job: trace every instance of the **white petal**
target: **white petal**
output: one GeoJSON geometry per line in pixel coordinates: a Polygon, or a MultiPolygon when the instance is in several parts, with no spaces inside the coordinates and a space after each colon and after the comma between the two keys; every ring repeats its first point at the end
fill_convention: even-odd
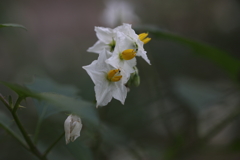
{"type": "Polygon", "coordinates": [[[133,69],[134,65],[135,67],[137,63],[136,62],[136,58],[134,58],[130,60],[124,60],[123,67],[125,71],[129,73],[132,73],[136,70],[133,69]]]}
{"type": "Polygon", "coordinates": [[[99,41],[96,42],[92,47],[88,48],[87,52],[88,51],[89,52],[98,53],[98,54],[102,52],[102,50],[104,50],[105,49],[110,51],[110,47],[111,46],[107,45],[99,40],[99,41]]]}
{"type": "Polygon", "coordinates": [[[106,44],[110,44],[112,41],[114,36],[112,35],[114,35],[112,29],[108,28],[100,27],[95,27],[96,34],[99,40],[106,44]]]}
{"type": "Polygon", "coordinates": [[[119,54],[113,54],[110,58],[105,61],[106,63],[111,65],[111,66],[115,68],[119,68],[121,61],[119,57],[119,54]]]}
{"type": "Polygon", "coordinates": [[[114,30],[117,31],[121,32],[128,36],[134,40],[135,40],[139,37],[138,36],[132,28],[130,24],[124,23],[123,25],[115,28],[114,30]]]}
{"type": "Polygon", "coordinates": [[[116,52],[121,52],[127,49],[135,49],[134,46],[134,41],[130,38],[124,34],[120,32],[119,32],[115,35],[117,36],[116,39],[116,44],[115,48],[117,49],[116,52]]]}
{"type": "MultiPolygon", "coordinates": [[[[104,83],[98,84],[94,87],[96,95],[97,104],[96,107],[100,106],[104,106],[108,104],[111,101],[112,97],[111,88],[109,88],[109,86],[107,82],[102,82],[104,83]]],[[[109,83],[111,83],[110,81],[109,83]]]]}
{"type": "Polygon", "coordinates": [[[64,123],[65,137],[66,143],[67,145],[70,141],[70,135],[71,121],[71,116],[68,116],[64,123]]]}
{"type": "Polygon", "coordinates": [[[95,68],[97,61],[96,59],[95,61],[93,61],[90,65],[86,66],[83,66],[83,69],[85,69],[91,78],[95,85],[97,82],[99,77],[103,77],[102,76],[101,72],[96,71],[95,69],[96,67],[95,68]]]}
{"type": "Polygon", "coordinates": [[[72,142],[76,140],[76,137],[77,139],[80,135],[80,132],[82,128],[82,123],[81,125],[80,121],[75,121],[73,125],[74,125],[74,127],[71,133],[71,140],[72,142]]]}
{"type": "Polygon", "coordinates": [[[127,94],[127,88],[121,83],[116,82],[115,84],[114,82],[114,86],[111,86],[115,88],[112,92],[113,97],[118,100],[121,101],[122,104],[124,104],[127,94]]]}
{"type": "Polygon", "coordinates": [[[148,58],[146,53],[148,52],[145,51],[140,54],[143,59],[150,65],[151,65],[150,60],[148,58]]]}

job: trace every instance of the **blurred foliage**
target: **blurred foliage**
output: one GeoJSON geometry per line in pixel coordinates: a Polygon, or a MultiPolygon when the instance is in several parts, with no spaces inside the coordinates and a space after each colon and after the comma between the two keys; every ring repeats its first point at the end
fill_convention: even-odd
{"type": "Polygon", "coordinates": [[[0,28],[6,27],[10,27],[21,28],[25,30],[27,30],[24,26],[17,24],[13,24],[9,23],[7,24],[0,24],[0,28]]]}
{"type": "Polygon", "coordinates": [[[176,34],[159,29],[155,27],[140,27],[136,30],[147,31],[152,34],[154,39],[161,39],[173,41],[184,45],[192,49],[194,53],[198,54],[198,55],[207,59],[211,61],[226,71],[229,75],[229,76],[235,80],[238,80],[240,72],[240,61],[232,57],[226,52],[219,49],[206,44],[195,41],[176,34]]]}
{"type": "MultiPolygon", "coordinates": [[[[94,93],[93,84],[87,74],[80,67],[89,64],[98,55],[86,53],[86,49],[97,40],[92,26],[103,26],[97,19],[104,6],[103,1],[71,1],[72,3],[61,1],[22,2],[12,0],[0,2],[1,21],[23,24],[27,27],[28,32],[22,32],[17,29],[6,29],[2,27],[16,27],[26,29],[21,25],[5,23],[0,25],[0,71],[1,83],[15,92],[8,90],[1,85],[1,92],[4,96],[11,95],[13,101],[17,98],[14,93],[27,99],[20,104],[25,107],[20,108],[18,113],[30,135],[42,152],[63,132],[63,123],[69,113],[74,113],[80,115],[83,121],[83,129],[79,138],[74,142],[66,145],[63,138],[50,153],[48,157],[50,159],[117,160],[126,159],[133,160],[137,159],[142,160],[148,159],[155,160],[163,159],[190,160],[214,159],[221,160],[229,159],[236,160],[240,159],[239,148],[239,86],[239,32],[239,2],[234,0],[198,1],[187,0],[176,3],[176,1],[137,1],[137,8],[144,24],[153,24],[162,28],[145,26],[137,28],[137,24],[132,24],[139,31],[149,32],[152,41],[145,46],[152,65],[149,66],[139,58],[138,65],[142,84],[137,88],[131,88],[124,106],[114,100],[107,106],[96,109],[94,102],[94,93]],[[36,68],[51,78],[39,78],[36,68]],[[27,83],[33,76],[37,77],[31,83],[27,83]]],[[[0,120],[1,128],[7,128],[8,132],[0,129],[0,137],[1,150],[0,159],[37,159],[32,155],[28,154],[11,136],[16,136],[21,139],[21,135],[7,111],[1,103],[0,120]]]]}

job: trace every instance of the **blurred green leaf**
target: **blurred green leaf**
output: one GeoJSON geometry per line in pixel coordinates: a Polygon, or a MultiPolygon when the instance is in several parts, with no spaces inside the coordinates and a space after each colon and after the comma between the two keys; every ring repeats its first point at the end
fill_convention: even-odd
{"type": "Polygon", "coordinates": [[[27,31],[27,30],[24,26],[17,24],[8,23],[6,24],[0,24],[0,28],[6,27],[10,27],[21,28],[27,31]]]}
{"type": "Polygon", "coordinates": [[[79,98],[74,98],[58,94],[54,93],[40,93],[41,96],[43,100],[45,100],[52,104],[59,109],[62,110],[71,112],[71,113],[79,115],[82,118],[80,119],[86,120],[96,125],[98,124],[98,119],[99,121],[97,114],[96,109],[93,104],[83,100],[79,98]]]}
{"type": "MultiPolygon", "coordinates": [[[[0,81],[0,83],[16,92],[20,97],[30,97],[35,98],[39,100],[45,100],[51,104],[54,105],[55,108],[57,108],[57,111],[53,109],[53,112],[58,112],[58,110],[63,111],[68,111],[75,114],[79,115],[82,119],[85,119],[92,123],[96,124],[97,126],[98,122],[98,118],[97,114],[96,109],[93,104],[83,100],[82,99],[78,97],[74,98],[67,96],[55,93],[47,93],[49,92],[42,93],[38,93],[30,91],[28,88],[21,86],[17,84],[14,84],[6,82],[0,81]]],[[[43,109],[43,105],[38,107],[42,107],[43,109]]]]}
{"type": "Polygon", "coordinates": [[[208,83],[194,79],[186,77],[178,77],[173,80],[173,90],[184,99],[185,99],[188,104],[190,104],[190,106],[197,110],[202,110],[207,108],[204,107],[208,107],[213,104],[217,102],[219,102],[230,93],[223,90],[218,89],[213,85],[217,83],[216,82],[212,83],[208,83]]]}
{"type": "Polygon", "coordinates": [[[29,89],[18,84],[11,83],[2,81],[0,81],[0,83],[14,91],[20,96],[18,97],[24,97],[22,98],[30,97],[38,99],[41,98],[38,94],[31,91],[29,89]]]}
{"type": "MultiPolygon", "coordinates": [[[[77,97],[78,88],[68,85],[62,85],[55,82],[49,78],[45,77],[44,78],[36,77],[32,83],[27,83],[26,86],[28,88],[32,91],[37,92],[35,93],[48,92],[64,95],[70,97],[77,97]]],[[[52,104],[47,103],[49,102],[34,100],[34,103],[37,110],[40,116],[40,119],[44,119],[54,114],[64,111],[64,108],[57,108],[52,104]]]]}
{"type": "Polygon", "coordinates": [[[240,61],[232,57],[226,52],[219,49],[203,43],[192,40],[176,34],[172,33],[153,27],[140,27],[142,28],[137,28],[137,30],[144,30],[155,36],[153,39],[158,38],[158,39],[162,39],[174,41],[178,43],[180,43],[189,47],[197,54],[213,62],[226,71],[227,71],[231,78],[237,78],[238,75],[240,70],[240,61]]]}
{"type": "Polygon", "coordinates": [[[34,101],[36,106],[39,113],[39,114],[43,116],[42,113],[45,112],[44,117],[41,118],[46,118],[51,115],[62,111],[68,111],[75,114],[79,115],[82,119],[85,119],[97,125],[98,121],[97,111],[93,103],[90,103],[80,98],[77,94],[79,91],[76,87],[68,85],[59,84],[50,79],[46,77],[44,78],[35,78],[34,82],[25,85],[29,88],[35,92],[39,93],[39,94],[44,101],[34,101]]]}
{"type": "Polygon", "coordinates": [[[92,153],[89,147],[87,147],[81,143],[78,142],[80,141],[74,141],[76,142],[70,143],[67,145],[66,146],[66,147],[71,154],[77,159],[82,160],[93,160],[93,159],[92,153]]]}
{"type": "Polygon", "coordinates": [[[14,132],[10,127],[11,126],[13,122],[9,117],[4,114],[5,113],[0,112],[0,128],[2,128],[9,134],[17,140],[18,140],[20,144],[22,144],[26,149],[27,147],[27,146],[25,142],[22,137],[20,137],[16,132],[15,134],[15,130],[14,132]]]}

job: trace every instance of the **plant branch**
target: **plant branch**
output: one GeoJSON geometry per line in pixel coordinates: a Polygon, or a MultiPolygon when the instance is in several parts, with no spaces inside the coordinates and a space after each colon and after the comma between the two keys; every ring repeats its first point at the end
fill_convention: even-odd
{"type": "Polygon", "coordinates": [[[17,113],[16,112],[20,104],[20,102],[25,98],[21,97],[18,97],[18,98],[15,104],[13,109],[13,113],[17,113]]]}
{"type": "Polygon", "coordinates": [[[0,121],[0,127],[1,127],[8,133],[18,141],[25,149],[29,150],[29,148],[23,140],[17,135],[9,128],[2,123],[0,121]]]}
{"type": "Polygon", "coordinates": [[[4,97],[3,98],[2,94],[0,94],[0,99],[3,103],[9,110],[11,112],[12,112],[12,108],[11,107],[4,97]]]}
{"type": "Polygon", "coordinates": [[[47,108],[48,107],[44,106],[43,110],[38,120],[35,131],[34,136],[34,144],[37,144],[38,138],[39,133],[41,125],[43,121],[43,119],[46,113],[47,108]]]}
{"type": "Polygon", "coordinates": [[[208,141],[212,138],[223,129],[238,117],[240,116],[240,110],[238,107],[238,109],[234,111],[226,118],[218,124],[205,135],[201,140],[203,143],[208,141]]]}
{"type": "Polygon", "coordinates": [[[48,148],[48,150],[47,148],[43,155],[43,157],[46,157],[53,147],[60,141],[63,136],[64,136],[65,132],[64,132],[51,144],[48,148]]]}
{"type": "Polygon", "coordinates": [[[17,113],[12,112],[12,115],[17,125],[23,136],[29,147],[32,152],[33,153],[38,157],[41,159],[42,155],[41,157],[41,154],[37,149],[28,135],[20,121],[17,115],[15,114],[17,113]]]}
{"type": "Polygon", "coordinates": [[[46,160],[46,157],[43,157],[42,155],[36,147],[28,135],[28,134],[24,128],[18,117],[16,113],[17,109],[18,108],[20,103],[23,99],[24,98],[20,97],[17,100],[17,101],[14,106],[14,108],[11,113],[12,113],[12,115],[16,123],[24,138],[29,147],[30,151],[34,154],[40,159],[42,160],[46,160]]]}

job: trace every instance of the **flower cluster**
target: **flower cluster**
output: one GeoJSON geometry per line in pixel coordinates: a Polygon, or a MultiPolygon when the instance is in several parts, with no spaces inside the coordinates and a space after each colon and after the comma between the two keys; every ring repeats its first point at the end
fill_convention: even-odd
{"type": "Polygon", "coordinates": [[[138,56],[142,57],[148,64],[151,64],[149,60],[144,49],[143,45],[149,42],[152,39],[147,37],[148,35],[147,33],[143,33],[138,35],[135,32],[132,28],[130,24],[124,24],[113,29],[101,27],[95,27],[96,34],[99,40],[91,47],[86,51],[93,52],[99,54],[98,59],[93,61],[90,65],[83,67],[87,72],[91,78],[95,85],[94,89],[96,94],[97,106],[105,106],[114,98],[120,101],[124,104],[128,90],[126,86],[131,81],[134,76],[139,74],[136,67],[137,62],[135,57],[138,56]]]}

